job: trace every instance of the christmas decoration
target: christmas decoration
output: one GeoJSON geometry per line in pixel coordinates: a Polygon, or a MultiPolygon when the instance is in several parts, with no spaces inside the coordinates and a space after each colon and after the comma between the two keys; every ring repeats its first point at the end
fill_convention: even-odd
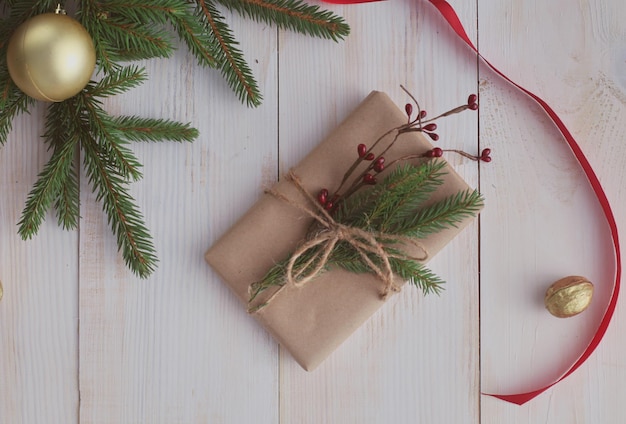
{"type": "MultiPolygon", "coordinates": [[[[207,251],[206,260],[231,288],[250,312],[292,355],[303,368],[311,371],[319,364],[382,305],[389,296],[408,281],[426,292],[439,292],[443,281],[423,266],[431,258],[468,224],[481,207],[482,200],[443,159],[433,156],[433,147],[423,135],[436,130],[418,107],[417,116],[408,119],[384,93],[373,92],[333,133],[277,183],[225,234],[207,251]]],[[[464,104],[457,111],[469,109],[464,104]]]]}
{"type": "Polygon", "coordinates": [[[560,318],[565,318],[574,316],[586,310],[590,304],[592,299],[594,288],[593,284],[583,277],[577,276],[569,276],[559,280],[554,283],[547,289],[544,300],[547,310],[553,315],[560,318]]]}
{"type": "MultiPolygon", "coordinates": [[[[477,110],[477,97],[471,94],[467,103],[430,119],[426,119],[426,111],[420,109],[417,99],[413,100],[418,109],[416,117],[412,119],[412,104],[404,106],[409,122],[384,133],[369,146],[361,143],[356,147],[356,157],[332,195],[326,187],[319,190],[316,201],[307,193],[296,175],[289,177],[315,208],[304,207],[273,190],[268,192],[312,216],[314,221],[303,242],[289,258],[273,266],[262,280],[251,285],[251,302],[262,292],[270,287],[288,284],[301,285],[313,279],[332,265],[357,273],[371,272],[383,281],[382,297],[386,297],[390,291],[397,289],[393,280],[396,275],[422,289],[424,293],[439,292],[444,282],[420,264],[428,258],[428,252],[419,241],[429,235],[454,226],[469,216],[474,216],[482,207],[482,199],[478,192],[469,190],[461,191],[432,204],[427,203],[432,193],[443,181],[445,162],[436,160],[446,151],[458,153],[473,160],[491,161],[490,149],[484,149],[479,157],[454,149],[445,150],[438,147],[396,158],[390,162],[385,155],[404,134],[412,132],[426,133],[432,140],[438,140],[436,120],[469,109],[477,110]],[[423,252],[415,257],[402,251],[402,244],[416,247],[423,252]],[[394,170],[379,182],[379,177],[386,169],[394,170]],[[368,186],[376,186],[368,191],[361,191],[368,186]]],[[[254,308],[265,307],[266,302],[254,308]]]]}
{"type": "Polygon", "coordinates": [[[217,4],[254,19],[314,36],[337,40],[346,36],[350,30],[341,17],[295,0],[156,0],[147,2],[138,0],[83,0],[74,4],[76,22],[69,17],[49,13],[62,7],[51,0],[11,0],[0,4],[0,137],[0,145],[5,144],[15,116],[29,110],[35,98],[58,102],[49,105],[46,113],[44,140],[53,153],[28,198],[19,223],[19,234],[26,239],[36,234],[48,210],[54,206],[60,226],[69,229],[77,228],[79,218],[79,192],[77,175],[76,150],[83,150],[83,164],[90,184],[102,204],[126,264],[141,278],[153,273],[157,260],[156,253],[142,216],[128,190],[129,183],[141,178],[141,165],[127,145],[135,141],[191,141],[197,137],[197,131],[188,124],[161,119],[142,118],[135,116],[111,116],[101,107],[105,98],[130,90],[148,79],[145,70],[128,62],[171,55],[174,49],[174,37],[180,38],[202,66],[219,69],[237,96],[250,107],[260,104],[261,96],[254,78],[217,4]],[[83,76],[91,75],[90,40],[95,50],[97,81],[84,81],[83,76]],[[78,22],[91,36],[87,39],[78,22]]]}
{"type": "Polygon", "coordinates": [[[90,35],[80,23],[57,10],[56,12],[39,15],[29,19],[16,29],[9,42],[7,52],[7,64],[11,78],[20,89],[29,96],[39,100],[58,102],[65,100],[77,94],[87,85],[95,69],[96,59],[94,46],[90,35]]]}

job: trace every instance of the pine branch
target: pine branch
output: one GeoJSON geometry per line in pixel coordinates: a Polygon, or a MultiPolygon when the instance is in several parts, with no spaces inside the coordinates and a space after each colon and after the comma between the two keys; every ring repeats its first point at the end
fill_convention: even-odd
{"type": "Polygon", "coordinates": [[[357,226],[365,228],[375,228],[381,232],[395,234],[401,231],[395,228],[397,224],[413,216],[418,208],[443,181],[445,161],[426,161],[417,165],[405,164],[399,166],[371,190],[355,194],[346,199],[335,218],[340,222],[349,222],[357,226]],[[345,216],[345,211],[351,211],[350,216],[345,216]]]}
{"type": "MultiPolygon", "coordinates": [[[[73,110],[68,102],[63,102],[59,103],[52,103],[48,108],[46,119],[46,130],[43,136],[47,143],[56,149],[64,149],[68,143],[76,145],[75,138],[79,135],[75,129],[76,125],[74,118],[73,110]]],[[[64,229],[75,229],[78,227],[79,215],[79,188],[75,162],[76,154],[74,158],[71,162],[70,168],[62,181],[59,193],[54,204],[56,212],[58,224],[64,229]]]]}
{"type": "MultiPolygon", "coordinates": [[[[55,207],[59,225],[65,228],[77,228],[79,219],[79,185],[76,159],[79,145],[84,152],[83,163],[91,186],[102,205],[127,265],[138,275],[145,277],[151,273],[157,261],[152,242],[139,211],[128,191],[128,182],[141,178],[141,165],[129,147],[131,141],[192,141],[199,133],[188,124],[168,120],[127,116],[111,117],[103,108],[104,99],[130,90],[148,79],[145,70],[136,66],[122,66],[125,61],[171,56],[176,36],[185,43],[200,65],[219,69],[229,85],[242,101],[251,106],[260,105],[261,97],[256,81],[224,18],[215,7],[215,0],[107,0],[78,0],[76,17],[92,36],[96,53],[99,81],[89,83],[83,91],[70,99],[49,105],[47,112],[44,137],[52,155],[29,194],[20,222],[19,232],[24,238],[33,237],[50,207],[55,207]]],[[[7,0],[2,2],[0,22],[0,145],[5,143],[15,117],[29,108],[34,101],[19,90],[9,77],[6,51],[10,37],[18,26],[33,16],[54,11],[58,2],[54,0],[7,0]]],[[[341,19],[306,6],[298,1],[258,3],[275,14],[277,25],[336,40],[348,33],[341,19]],[[332,33],[334,24],[338,25],[337,36],[332,33]],[[316,19],[329,20],[320,23],[316,19]]]]}
{"type": "Polygon", "coordinates": [[[119,136],[110,116],[100,107],[99,102],[86,94],[75,98],[79,110],[83,111],[88,122],[91,137],[97,141],[99,146],[106,155],[108,159],[109,167],[114,168],[123,178],[131,178],[136,181],[140,179],[142,175],[139,170],[142,166],[131,150],[127,148],[128,142],[119,136]]]}
{"type": "Polygon", "coordinates": [[[15,117],[21,113],[28,112],[28,108],[34,103],[34,100],[24,94],[14,85],[10,79],[4,79],[4,76],[0,74],[0,90],[2,90],[0,97],[0,146],[4,145],[12,128],[12,123],[15,117]]]}
{"type": "MultiPolygon", "coordinates": [[[[193,14],[172,14],[169,19],[180,39],[185,42],[190,52],[194,55],[201,66],[207,66],[213,68],[218,68],[221,62],[216,58],[217,50],[214,45],[214,40],[212,34],[206,30],[206,24],[204,14],[199,12],[195,9],[193,14]]],[[[189,3],[194,3],[190,0],[189,3]]]]}
{"type": "Polygon", "coordinates": [[[18,222],[19,228],[18,232],[23,239],[30,239],[38,230],[45,217],[46,212],[50,207],[53,201],[61,194],[65,181],[71,173],[73,160],[78,139],[74,138],[61,145],[54,146],[54,153],[44,168],[43,172],[39,174],[38,179],[27,199],[20,221],[18,222]]]}
{"type": "Polygon", "coordinates": [[[343,18],[335,15],[331,12],[322,10],[317,5],[308,5],[298,0],[216,0],[220,3],[230,9],[255,20],[275,25],[280,28],[292,30],[309,35],[330,39],[337,41],[346,37],[350,30],[343,18]]]}
{"type": "Polygon", "coordinates": [[[475,215],[483,205],[483,199],[479,192],[475,190],[467,190],[458,193],[422,210],[417,213],[413,219],[398,226],[397,231],[401,231],[408,236],[420,239],[432,234],[451,227],[455,227],[466,218],[475,215]]]}
{"type": "Polygon", "coordinates": [[[147,141],[154,142],[166,140],[180,142],[187,141],[191,141],[198,137],[198,131],[187,124],[167,120],[144,118],[133,116],[121,116],[112,118],[112,123],[120,134],[126,139],[132,141],[147,141]]]}
{"type": "Polygon", "coordinates": [[[118,248],[121,252],[127,266],[141,278],[146,278],[153,272],[157,262],[156,253],[149,233],[143,222],[143,217],[126,189],[127,181],[107,164],[108,160],[106,152],[101,149],[97,141],[92,138],[82,139],[82,147],[85,153],[84,158],[84,163],[89,181],[93,189],[97,194],[97,200],[102,202],[104,210],[108,217],[108,222],[117,238],[118,248]]]}
{"type": "Polygon", "coordinates": [[[204,0],[195,0],[197,5],[196,10],[196,14],[201,20],[204,26],[204,30],[210,34],[211,38],[209,46],[214,53],[217,65],[230,86],[238,96],[240,100],[250,106],[256,106],[260,105],[262,98],[258,87],[251,70],[245,60],[241,51],[237,48],[238,44],[234,38],[224,19],[210,1],[204,0]]]}
{"type": "Polygon", "coordinates": [[[394,229],[395,224],[414,216],[415,213],[437,188],[443,184],[445,161],[428,160],[417,166],[411,165],[399,166],[378,189],[382,198],[379,203],[388,203],[381,214],[384,218],[379,225],[382,232],[397,233],[394,229]],[[395,193],[395,195],[388,194],[395,193]]]}
{"type": "MultiPolygon", "coordinates": [[[[462,191],[430,206],[425,206],[425,202],[436,188],[441,185],[445,174],[443,161],[429,160],[417,165],[400,165],[373,189],[345,198],[342,206],[335,211],[334,220],[346,226],[364,230],[374,237],[379,245],[385,252],[393,273],[421,289],[424,294],[440,292],[444,282],[421,263],[419,259],[412,258],[395,246],[407,238],[420,239],[428,234],[456,226],[466,217],[475,215],[482,206],[482,198],[477,191],[462,191]]],[[[340,240],[333,247],[324,265],[323,271],[334,266],[355,273],[373,273],[373,265],[383,270],[383,258],[374,250],[358,250],[351,242],[340,240]]],[[[250,302],[260,293],[270,287],[284,285],[287,258],[274,266],[263,279],[253,284],[250,302]]],[[[316,254],[326,247],[319,243],[296,258],[293,268],[295,275],[302,271],[305,275],[316,268],[321,256],[316,254]]],[[[315,238],[321,229],[313,224],[304,239],[315,238]]],[[[371,242],[362,240],[365,245],[371,242]]]]}
{"type": "Polygon", "coordinates": [[[58,225],[65,230],[70,230],[78,228],[78,224],[80,217],[79,184],[74,160],[72,161],[70,169],[62,185],[58,196],[54,204],[54,207],[56,211],[58,225]]]}

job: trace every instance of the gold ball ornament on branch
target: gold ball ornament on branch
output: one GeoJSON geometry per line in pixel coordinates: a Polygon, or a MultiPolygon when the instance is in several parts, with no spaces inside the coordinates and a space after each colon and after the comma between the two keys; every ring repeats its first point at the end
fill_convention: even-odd
{"type": "Polygon", "coordinates": [[[93,41],[87,30],[76,20],[66,15],[58,8],[55,13],[45,13],[29,19],[17,28],[9,41],[7,52],[7,63],[10,76],[17,86],[27,95],[41,101],[60,102],[76,95],[87,85],[95,69],[96,57],[93,41]]]}
{"type": "Polygon", "coordinates": [[[593,294],[594,288],[593,284],[584,277],[576,276],[569,276],[559,280],[554,283],[547,289],[544,300],[547,310],[553,315],[560,318],[567,318],[577,315],[587,309],[591,302],[593,294]]]}

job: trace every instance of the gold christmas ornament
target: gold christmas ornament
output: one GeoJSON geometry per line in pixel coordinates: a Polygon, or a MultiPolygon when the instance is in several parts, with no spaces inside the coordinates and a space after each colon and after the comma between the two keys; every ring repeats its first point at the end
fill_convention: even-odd
{"type": "Polygon", "coordinates": [[[85,28],[76,20],[63,14],[57,8],[57,13],[46,13],[31,18],[18,27],[9,40],[7,55],[8,70],[13,81],[27,95],[39,100],[57,102],[65,100],[79,93],[88,83],[95,69],[96,57],[92,38],[85,28]]]}
{"type": "Polygon", "coordinates": [[[585,278],[580,276],[569,276],[559,280],[554,283],[547,289],[544,300],[547,310],[553,315],[560,318],[567,318],[578,314],[584,311],[589,306],[592,299],[594,288],[593,284],[585,278]]]}

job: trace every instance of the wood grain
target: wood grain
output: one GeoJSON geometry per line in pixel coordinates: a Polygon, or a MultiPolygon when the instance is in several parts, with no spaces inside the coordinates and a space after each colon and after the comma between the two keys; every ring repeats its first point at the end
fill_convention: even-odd
{"type": "MultiPolygon", "coordinates": [[[[595,330],[610,294],[612,257],[603,218],[581,171],[555,129],[537,107],[487,68],[456,37],[427,1],[404,0],[329,8],[346,17],[353,31],[344,43],[319,40],[226,14],[266,97],[262,106],[251,110],[238,103],[219,73],[201,69],[183,48],[170,60],[144,62],[150,77],[144,85],[105,104],[110,113],[169,118],[193,123],[202,135],[195,143],[133,144],[145,177],[131,188],[155,240],[161,262],[153,277],[143,281],[130,274],[116,250],[114,237],[83,173],[81,177],[81,221],[79,232],[62,232],[51,214],[35,238],[22,242],[16,228],[26,197],[49,155],[41,141],[43,105],[16,120],[7,144],[0,149],[0,277],[5,289],[0,305],[0,423],[186,423],[331,423],[621,423],[626,363],[623,357],[625,318],[620,304],[602,345],[575,374],[526,405],[518,407],[481,394],[487,392],[509,393],[531,389],[554,380],[577,358],[595,330]],[[439,123],[440,146],[475,152],[490,146],[494,161],[480,165],[454,156],[447,158],[470,185],[479,187],[488,201],[481,217],[428,264],[449,283],[441,296],[423,296],[409,287],[394,297],[314,372],[306,373],[254,321],[203,260],[204,251],[254,203],[263,190],[316,146],[372,90],[385,91],[401,106],[408,100],[399,85],[403,83],[432,115],[462,103],[472,91],[480,94],[480,112],[457,115],[439,123]],[[543,292],[555,280],[569,274],[584,274],[597,285],[591,309],[574,318],[559,321],[543,310],[543,292]]],[[[543,97],[562,117],[593,164],[613,206],[620,230],[626,226],[625,160],[626,102],[626,2],[577,1],[451,1],[482,53],[511,78],[543,97]]]]}

